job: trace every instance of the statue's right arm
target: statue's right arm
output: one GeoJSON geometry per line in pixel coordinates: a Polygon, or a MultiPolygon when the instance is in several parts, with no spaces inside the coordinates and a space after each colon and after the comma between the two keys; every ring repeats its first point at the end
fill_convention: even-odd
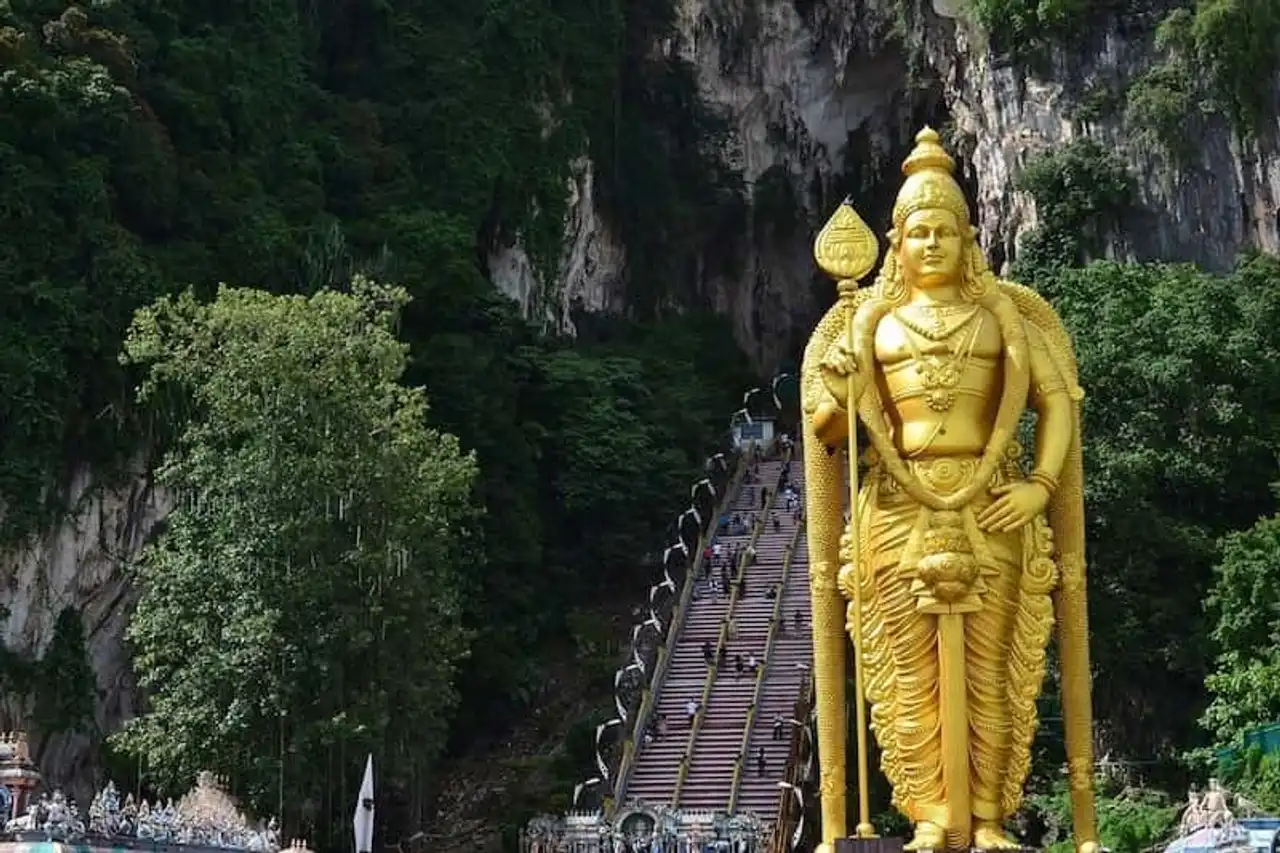
{"type": "Polygon", "coordinates": [[[832,343],[818,368],[822,379],[820,398],[813,417],[815,436],[828,447],[841,447],[848,437],[848,403],[850,379],[852,379],[854,401],[859,397],[865,384],[865,374],[858,369],[855,357],[843,338],[832,343]]]}
{"type": "Polygon", "coordinates": [[[828,447],[841,447],[847,438],[847,411],[834,400],[829,393],[824,393],[823,399],[819,403],[813,417],[815,435],[821,443],[828,447]]]}

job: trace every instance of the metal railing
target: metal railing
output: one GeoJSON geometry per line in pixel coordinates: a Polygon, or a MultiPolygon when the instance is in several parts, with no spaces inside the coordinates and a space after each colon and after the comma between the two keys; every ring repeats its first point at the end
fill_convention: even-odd
{"type": "Polygon", "coordinates": [[[803,839],[805,802],[802,791],[808,782],[815,749],[809,725],[814,703],[813,679],[807,674],[793,708],[792,729],[783,781],[779,782],[779,800],[776,820],[766,849],[771,853],[791,853],[803,839]]]}

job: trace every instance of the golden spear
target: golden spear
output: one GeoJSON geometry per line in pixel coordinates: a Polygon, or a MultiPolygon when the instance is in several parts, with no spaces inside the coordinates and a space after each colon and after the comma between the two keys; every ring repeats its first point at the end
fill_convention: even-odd
{"type": "MultiPolygon", "coordinates": [[[[874,234],[853,208],[847,197],[814,240],[814,258],[819,267],[837,282],[840,305],[845,317],[845,337],[850,354],[856,352],[854,341],[855,298],[858,282],[873,269],[879,256],[879,246],[874,234]]],[[[826,637],[818,638],[819,615],[824,623],[841,616],[845,606],[837,584],[814,582],[811,589],[814,613],[815,680],[820,733],[844,728],[844,639],[841,633],[838,648],[826,637]],[[830,694],[838,688],[839,704],[830,694]],[[824,720],[823,716],[840,718],[824,720]]],[[[863,678],[861,582],[853,583],[852,623],[854,648],[855,706],[858,760],[859,820],[855,834],[860,838],[875,838],[869,813],[867,728],[863,678]]],[[[849,522],[848,529],[856,568],[858,549],[858,528],[857,507],[858,491],[856,413],[856,371],[849,374],[846,395],[849,522]]],[[[818,744],[824,779],[843,778],[843,768],[831,778],[827,771],[846,759],[843,730],[837,744],[818,744]]],[[[844,831],[845,815],[826,814],[838,800],[824,789],[824,842],[829,844],[844,831]]],[[[838,804],[843,812],[843,791],[839,791],[838,804]]]]}

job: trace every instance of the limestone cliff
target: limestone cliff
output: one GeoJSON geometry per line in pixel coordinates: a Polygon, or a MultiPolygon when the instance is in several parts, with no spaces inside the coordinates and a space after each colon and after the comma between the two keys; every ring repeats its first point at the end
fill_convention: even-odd
{"type": "MultiPolygon", "coordinates": [[[[94,726],[99,734],[110,733],[135,713],[137,689],[124,642],[124,628],[137,596],[125,577],[125,567],[136,556],[159,520],[171,509],[170,503],[139,464],[113,484],[97,487],[87,469],[75,473],[67,493],[74,511],[50,530],[19,547],[0,555],[0,568],[8,582],[0,592],[0,604],[7,612],[2,639],[6,649],[28,659],[38,659],[48,647],[59,613],[71,607],[82,617],[97,699],[94,726]]],[[[50,734],[40,729],[40,721],[32,719],[29,696],[4,693],[3,729],[28,728],[32,737],[32,753],[49,783],[64,786],[83,803],[88,803],[100,758],[91,737],[81,734],[50,734]]]]}
{"type": "MultiPolygon", "coordinates": [[[[1243,142],[1224,119],[1207,114],[1188,117],[1198,154],[1180,163],[1138,138],[1119,110],[1080,110],[1090,91],[1119,91],[1156,61],[1154,28],[1173,3],[1151,2],[1137,12],[1094,21],[1080,39],[1054,49],[1034,70],[994,55],[960,0],[680,0],[677,32],[658,48],[695,66],[703,96],[727,115],[735,131],[730,157],[741,170],[753,199],[753,226],[732,279],[710,277],[681,286],[705,296],[732,320],[740,342],[756,363],[767,368],[788,357],[834,289],[813,277],[807,245],[815,225],[846,192],[877,228],[885,223],[897,166],[914,129],[926,121],[939,124],[962,159],[966,178],[974,193],[981,237],[997,267],[1011,262],[1019,235],[1037,224],[1033,201],[1012,188],[1014,177],[1031,156],[1088,135],[1121,154],[1137,178],[1141,205],[1108,251],[1120,257],[1195,261],[1215,270],[1229,266],[1242,248],[1280,249],[1280,109],[1273,109],[1255,137],[1243,142]],[[784,178],[800,215],[799,225],[783,236],[760,223],[774,214],[761,204],[761,183],[784,178]]],[[[565,262],[557,292],[562,303],[593,308],[622,304],[627,270],[614,231],[580,190],[566,230],[565,262]],[[605,256],[610,262],[593,267],[574,260],[605,256]]],[[[491,267],[497,285],[518,298],[535,285],[508,253],[491,267]]]]}

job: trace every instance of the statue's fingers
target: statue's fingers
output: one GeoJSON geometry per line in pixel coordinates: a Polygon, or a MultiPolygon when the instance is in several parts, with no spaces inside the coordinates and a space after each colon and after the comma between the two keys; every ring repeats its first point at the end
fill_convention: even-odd
{"type": "Polygon", "coordinates": [[[1013,490],[1019,483],[1006,483],[1004,484],[995,486],[989,489],[989,493],[996,495],[1003,495],[1013,490]]]}
{"type": "Polygon", "coordinates": [[[988,520],[988,529],[997,530],[1012,519],[1016,519],[1018,513],[1015,507],[1007,504],[1001,507],[1001,511],[988,520]]]}
{"type": "Polygon", "coordinates": [[[1002,533],[1011,532],[1018,529],[1024,525],[1028,520],[1023,513],[1015,513],[1011,519],[1003,521],[996,531],[1002,533]]]}
{"type": "Polygon", "coordinates": [[[992,504],[978,516],[978,520],[980,524],[986,525],[992,521],[1008,507],[1008,502],[1007,498],[1001,498],[992,504]]]}
{"type": "Polygon", "coordinates": [[[1007,530],[1010,532],[1016,531],[1021,529],[1031,522],[1032,516],[1029,514],[1025,513],[1019,515],[1012,524],[1008,526],[1007,530]]]}

